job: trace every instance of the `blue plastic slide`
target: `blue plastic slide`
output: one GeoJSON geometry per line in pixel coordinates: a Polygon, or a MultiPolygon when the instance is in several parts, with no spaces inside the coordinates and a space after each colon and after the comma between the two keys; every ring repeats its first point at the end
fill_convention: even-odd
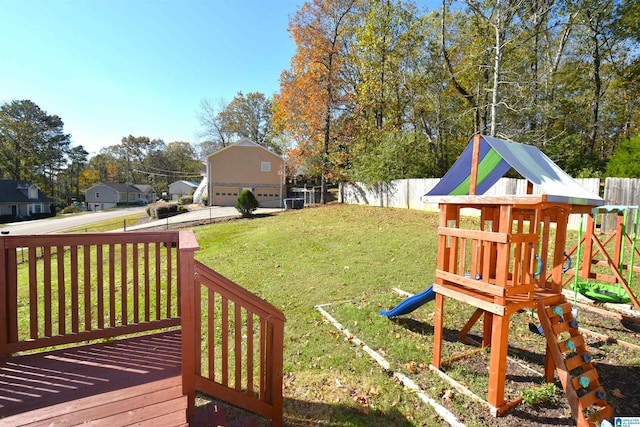
{"type": "Polygon", "coordinates": [[[424,304],[435,299],[435,293],[433,290],[433,285],[421,293],[409,297],[403,301],[391,310],[380,310],[380,314],[384,315],[388,317],[392,317],[407,314],[415,310],[424,304]]]}

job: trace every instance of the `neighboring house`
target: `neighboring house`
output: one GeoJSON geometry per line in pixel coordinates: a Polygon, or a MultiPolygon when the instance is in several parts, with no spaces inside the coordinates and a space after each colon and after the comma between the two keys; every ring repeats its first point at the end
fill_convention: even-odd
{"type": "Polygon", "coordinates": [[[261,207],[282,207],[282,201],[285,196],[285,163],[283,158],[260,145],[247,139],[243,139],[235,144],[222,149],[208,156],[206,162],[208,185],[208,199],[210,205],[223,206],[235,206],[238,196],[243,189],[250,189],[258,201],[261,207]]]}
{"type": "Polygon", "coordinates": [[[181,180],[173,183],[169,185],[169,196],[171,200],[178,200],[184,196],[191,196],[198,187],[199,183],[181,180]]]}
{"type": "Polygon", "coordinates": [[[44,216],[51,213],[51,208],[52,200],[41,192],[38,186],[28,181],[20,180],[0,180],[0,221],[24,218],[44,216]]]}
{"type": "Polygon", "coordinates": [[[88,210],[101,210],[124,205],[145,204],[155,201],[155,193],[151,187],[147,185],[119,184],[110,183],[100,183],[85,190],[85,198],[88,210]]]}
{"type": "Polygon", "coordinates": [[[141,198],[140,203],[143,204],[147,204],[152,203],[156,201],[156,193],[154,189],[149,185],[141,184],[135,184],[134,186],[139,189],[142,195],[141,198]]]}

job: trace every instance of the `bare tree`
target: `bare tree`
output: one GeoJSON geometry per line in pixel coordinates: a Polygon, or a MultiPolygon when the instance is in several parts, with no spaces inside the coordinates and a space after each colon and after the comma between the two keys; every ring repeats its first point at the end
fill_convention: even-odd
{"type": "Polygon", "coordinates": [[[202,127],[199,137],[204,140],[199,145],[200,155],[206,155],[225,147],[229,145],[230,141],[230,136],[227,130],[224,122],[224,118],[222,114],[226,107],[226,102],[221,98],[214,102],[207,98],[203,98],[200,102],[199,110],[197,116],[202,127]]]}

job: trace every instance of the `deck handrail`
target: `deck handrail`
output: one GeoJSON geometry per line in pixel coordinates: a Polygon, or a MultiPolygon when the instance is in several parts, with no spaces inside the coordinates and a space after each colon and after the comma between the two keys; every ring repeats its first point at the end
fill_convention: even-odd
{"type": "Polygon", "coordinates": [[[195,261],[193,266],[195,273],[193,283],[184,282],[182,299],[183,379],[183,392],[189,396],[189,411],[193,414],[195,390],[201,391],[243,408],[271,419],[274,426],[282,426],[282,388],[285,316],[282,311],[199,262],[195,261]]]}
{"type": "Polygon", "coordinates": [[[0,327],[0,358],[22,351],[113,337],[180,325],[180,294],[178,250],[187,249],[195,240],[191,231],[171,231],[145,232],[85,233],[13,236],[0,236],[0,308],[3,318],[0,327]],[[26,269],[18,266],[23,263],[27,265],[26,269]]]}

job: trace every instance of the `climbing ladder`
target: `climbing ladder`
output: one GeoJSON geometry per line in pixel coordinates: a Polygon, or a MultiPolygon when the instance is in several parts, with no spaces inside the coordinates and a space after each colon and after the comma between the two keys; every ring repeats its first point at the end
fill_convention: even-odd
{"type": "Polygon", "coordinates": [[[538,300],[538,314],[547,342],[547,378],[552,375],[554,364],[563,387],[578,427],[596,426],[600,421],[613,418],[613,410],[606,400],[605,392],[599,381],[597,372],[593,364],[584,339],[579,331],[577,321],[574,317],[571,304],[562,296],[559,304],[547,305],[544,299],[538,300]]]}

